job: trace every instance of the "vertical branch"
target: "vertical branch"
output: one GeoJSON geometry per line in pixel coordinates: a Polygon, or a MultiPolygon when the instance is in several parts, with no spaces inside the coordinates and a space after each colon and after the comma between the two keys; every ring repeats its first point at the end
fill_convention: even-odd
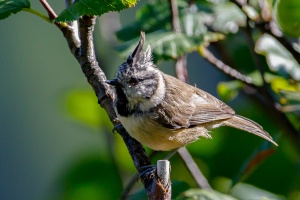
{"type": "MultiPolygon", "coordinates": [[[[183,147],[178,150],[178,152],[181,158],[182,159],[199,186],[201,188],[211,189],[211,188],[208,182],[194,161],[192,157],[186,148],[187,147],[183,147]]],[[[184,82],[188,83],[188,75],[186,65],[187,61],[186,59],[186,55],[183,55],[176,60],[175,69],[176,67],[176,74],[178,78],[179,79],[184,82]]],[[[180,25],[178,8],[177,1],[175,0],[169,0],[172,19],[172,21],[173,31],[178,33],[182,32],[180,25]]]]}
{"type": "MultiPolygon", "coordinates": [[[[116,126],[120,124],[116,118],[116,114],[113,107],[113,99],[114,93],[111,87],[106,84],[106,76],[96,60],[94,47],[93,36],[94,26],[96,22],[96,16],[82,16],[79,20],[79,33],[69,25],[63,27],[59,27],[66,39],[71,52],[78,61],[84,74],[98,97],[98,102],[106,111],[111,121],[116,127],[116,131],[119,133],[127,147],[130,155],[137,170],[140,174],[144,172],[144,168],[143,167],[151,165],[151,163],[142,145],[138,141],[131,137],[128,133],[122,126],[116,126]],[[75,36],[79,34],[79,38],[75,36]]],[[[162,199],[164,190],[159,183],[155,174],[152,176],[142,176],[142,181],[149,199],[158,199],[155,197],[159,197],[162,199]]]]}
{"type": "MultiPolygon", "coordinates": [[[[186,65],[187,64],[186,59],[186,55],[182,55],[184,56],[181,56],[177,59],[175,64],[176,74],[177,78],[184,82],[188,83],[188,75],[186,65]]],[[[177,0],[169,0],[170,8],[171,12],[172,20],[173,31],[177,33],[181,33],[182,32],[179,19],[179,14],[178,9],[177,0]]]]}

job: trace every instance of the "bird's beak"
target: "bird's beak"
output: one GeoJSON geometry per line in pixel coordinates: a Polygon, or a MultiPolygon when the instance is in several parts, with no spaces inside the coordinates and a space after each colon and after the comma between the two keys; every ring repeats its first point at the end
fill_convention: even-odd
{"type": "Polygon", "coordinates": [[[116,80],[118,79],[113,79],[111,80],[106,80],[105,82],[110,85],[117,87],[120,87],[122,85],[116,80]]]}

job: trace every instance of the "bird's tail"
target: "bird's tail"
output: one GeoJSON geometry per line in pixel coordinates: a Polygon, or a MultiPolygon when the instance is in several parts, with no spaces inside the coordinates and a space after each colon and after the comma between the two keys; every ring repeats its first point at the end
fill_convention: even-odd
{"type": "Polygon", "coordinates": [[[260,125],[253,121],[244,117],[237,115],[236,115],[231,118],[227,120],[226,120],[222,123],[226,126],[229,126],[246,131],[250,133],[252,133],[256,135],[269,141],[275,145],[278,146],[276,142],[274,142],[272,138],[260,125]]]}

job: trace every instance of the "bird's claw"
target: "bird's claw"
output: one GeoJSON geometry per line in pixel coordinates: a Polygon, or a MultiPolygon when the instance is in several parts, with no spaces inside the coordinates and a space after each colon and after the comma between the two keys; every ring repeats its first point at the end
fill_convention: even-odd
{"type": "Polygon", "coordinates": [[[156,166],[154,165],[148,165],[144,166],[140,167],[140,168],[139,172],[140,170],[139,177],[141,179],[143,179],[143,177],[153,177],[156,171],[156,166]]]}
{"type": "Polygon", "coordinates": [[[124,128],[122,124],[120,123],[115,126],[114,127],[112,130],[112,131],[114,134],[116,130],[117,131],[119,129],[124,128]]]}

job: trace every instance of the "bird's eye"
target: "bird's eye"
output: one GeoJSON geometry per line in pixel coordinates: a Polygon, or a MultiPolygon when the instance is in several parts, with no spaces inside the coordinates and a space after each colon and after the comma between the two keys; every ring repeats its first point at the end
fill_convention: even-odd
{"type": "Polygon", "coordinates": [[[138,84],[139,80],[136,78],[131,78],[128,83],[133,86],[138,84]]]}

